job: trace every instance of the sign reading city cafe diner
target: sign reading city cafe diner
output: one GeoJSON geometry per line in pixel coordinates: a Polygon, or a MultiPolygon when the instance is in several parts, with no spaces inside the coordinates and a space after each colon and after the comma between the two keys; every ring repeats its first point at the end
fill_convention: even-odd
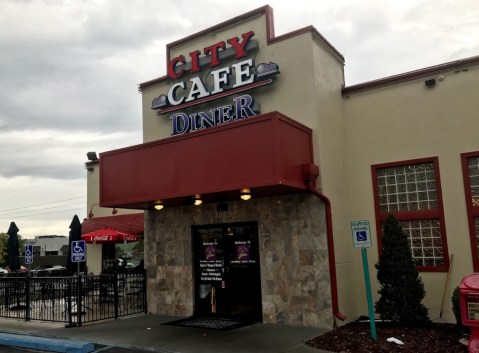
{"type": "Polygon", "coordinates": [[[253,97],[248,94],[240,94],[254,88],[271,84],[279,71],[278,65],[272,62],[255,65],[253,59],[249,58],[247,54],[258,50],[258,41],[253,38],[255,32],[249,31],[240,37],[234,37],[203,48],[203,52],[197,50],[190,52],[188,62],[183,54],[170,60],[168,64],[168,77],[174,81],[167,93],[159,96],[152,101],[152,109],[157,110],[160,115],[175,112],[169,118],[172,124],[172,135],[179,135],[255,116],[257,111],[253,97]],[[180,110],[235,94],[231,103],[213,108],[207,112],[201,111],[188,114],[180,110]],[[200,77],[202,68],[209,68],[208,75],[200,77]],[[225,61],[235,59],[231,65],[221,66],[225,61]],[[188,80],[182,79],[187,74],[192,75],[188,80]]]}

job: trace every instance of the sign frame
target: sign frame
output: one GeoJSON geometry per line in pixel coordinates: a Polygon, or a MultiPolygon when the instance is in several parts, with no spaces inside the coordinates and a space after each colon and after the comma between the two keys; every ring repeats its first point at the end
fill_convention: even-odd
{"type": "Polygon", "coordinates": [[[353,246],[356,248],[368,248],[372,247],[372,242],[370,229],[369,220],[362,220],[358,221],[351,221],[351,229],[353,241],[353,246]]]}
{"type": "Polygon", "coordinates": [[[33,263],[33,245],[31,244],[26,244],[25,247],[25,264],[29,265],[33,263]]]}
{"type": "Polygon", "coordinates": [[[86,244],[84,240],[79,240],[77,241],[72,241],[71,244],[71,261],[74,262],[85,262],[86,260],[86,244]]]}

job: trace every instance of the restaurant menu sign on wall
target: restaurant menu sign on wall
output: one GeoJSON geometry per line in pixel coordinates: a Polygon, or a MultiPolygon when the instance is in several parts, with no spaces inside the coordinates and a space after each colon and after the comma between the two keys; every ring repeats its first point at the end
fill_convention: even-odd
{"type": "Polygon", "coordinates": [[[251,89],[271,84],[279,71],[279,66],[274,62],[256,64],[251,56],[257,52],[259,46],[257,40],[253,39],[255,33],[251,31],[241,35],[241,37],[233,37],[206,47],[202,51],[198,50],[189,53],[188,61],[183,54],[171,59],[168,64],[168,76],[173,82],[166,94],[162,94],[152,101],[152,109],[157,111],[160,115],[174,113],[169,116],[172,126],[172,135],[179,135],[255,116],[258,111],[254,99],[251,95],[242,93],[251,89]],[[191,113],[191,107],[231,95],[236,95],[232,98],[231,103],[216,107],[207,111],[199,111],[191,113]],[[187,74],[189,79],[184,79],[187,74]],[[188,114],[183,110],[188,109],[188,114]]]}

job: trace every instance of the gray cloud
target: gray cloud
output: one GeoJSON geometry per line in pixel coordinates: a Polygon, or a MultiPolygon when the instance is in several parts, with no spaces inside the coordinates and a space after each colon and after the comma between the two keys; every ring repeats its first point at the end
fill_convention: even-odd
{"type": "MultiPolygon", "coordinates": [[[[6,129],[44,128],[93,130],[107,132],[114,126],[119,130],[129,130],[138,126],[140,107],[137,85],[140,81],[138,64],[145,48],[155,40],[161,39],[175,24],[166,18],[153,17],[146,7],[138,14],[130,17],[130,12],[135,8],[133,2],[128,2],[129,6],[68,6],[66,2],[48,2],[32,1],[16,7],[11,4],[8,11],[1,11],[0,20],[15,27],[16,31],[6,32],[0,36],[0,74],[3,82],[0,89],[0,120],[6,129]],[[29,26],[23,26],[13,23],[17,18],[28,18],[29,26]]],[[[93,2],[79,2],[79,4],[88,4],[93,2]]]]}

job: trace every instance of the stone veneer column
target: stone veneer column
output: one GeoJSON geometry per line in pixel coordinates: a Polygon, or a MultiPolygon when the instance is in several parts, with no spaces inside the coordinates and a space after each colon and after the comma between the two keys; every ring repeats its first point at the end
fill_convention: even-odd
{"type": "Polygon", "coordinates": [[[147,212],[145,222],[145,260],[148,278],[148,307],[151,313],[180,316],[192,315],[194,303],[191,226],[198,225],[252,221],[257,221],[260,252],[261,282],[263,313],[263,321],[269,323],[279,322],[289,324],[322,327],[331,327],[333,322],[331,301],[324,205],[315,197],[309,194],[295,194],[280,196],[259,198],[246,201],[238,201],[228,202],[229,211],[225,213],[217,213],[217,204],[204,204],[200,206],[186,206],[147,212]]]}

